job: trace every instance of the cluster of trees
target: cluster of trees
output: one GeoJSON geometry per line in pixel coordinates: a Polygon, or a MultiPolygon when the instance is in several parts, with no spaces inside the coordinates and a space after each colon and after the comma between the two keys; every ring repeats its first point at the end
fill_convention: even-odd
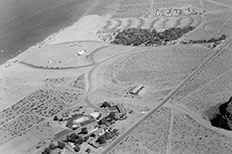
{"type": "Polygon", "coordinates": [[[221,37],[215,38],[211,38],[207,40],[208,39],[196,40],[182,41],[179,43],[184,44],[194,44],[209,43],[216,43],[217,45],[217,43],[226,39],[226,35],[222,34],[224,35],[219,36],[221,37]]]}
{"type": "Polygon", "coordinates": [[[100,144],[105,144],[107,140],[112,139],[114,136],[118,136],[119,134],[119,133],[117,129],[114,129],[110,131],[107,131],[102,135],[99,137],[97,137],[99,138],[95,141],[100,144]]]}
{"type": "Polygon", "coordinates": [[[176,40],[181,37],[185,34],[195,29],[195,27],[189,26],[188,27],[180,28],[179,27],[177,28],[174,27],[163,31],[162,32],[158,32],[154,29],[148,29],[132,28],[126,29],[122,31],[118,32],[113,41],[111,41],[111,43],[116,44],[120,44],[130,46],[128,45],[137,46],[142,45],[142,44],[146,46],[155,45],[164,45],[168,42],[171,41],[176,40]]]}
{"type": "Polygon", "coordinates": [[[75,133],[73,133],[69,135],[68,134],[65,140],[63,141],[65,142],[69,142],[80,145],[84,142],[86,142],[89,138],[89,136],[87,135],[83,137],[75,133]]]}
{"type": "Polygon", "coordinates": [[[111,104],[109,102],[105,101],[99,106],[102,108],[112,107],[111,106],[111,104]]]}
{"type": "Polygon", "coordinates": [[[50,143],[49,147],[45,148],[43,152],[41,153],[44,154],[51,154],[52,150],[54,150],[58,148],[60,149],[64,149],[65,147],[65,143],[64,143],[60,141],[58,141],[56,146],[54,143],[50,143]]]}
{"type": "Polygon", "coordinates": [[[113,122],[114,124],[114,121],[118,120],[116,116],[116,113],[114,112],[110,112],[108,116],[105,117],[98,121],[98,125],[104,125],[108,126],[112,124],[113,122]]]}
{"type": "Polygon", "coordinates": [[[83,142],[87,142],[89,138],[89,135],[87,135],[83,137],[78,134],[82,134],[88,134],[87,128],[82,128],[81,133],[80,131],[77,135],[76,133],[73,133],[69,135],[67,135],[66,140],[65,138],[64,142],[69,142],[74,143],[75,146],[74,149],[75,152],[79,152],[80,150],[80,146],[83,142]]]}
{"type": "Polygon", "coordinates": [[[88,132],[87,127],[83,127],[79,133],[77,134],[88,134],[88,132]]]}

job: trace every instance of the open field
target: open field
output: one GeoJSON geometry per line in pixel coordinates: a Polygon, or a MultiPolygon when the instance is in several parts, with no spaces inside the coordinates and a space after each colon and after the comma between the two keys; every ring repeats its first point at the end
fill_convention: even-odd
{"type": "Polygon", "coordinates": [[[135,1],[127,0],[125,1],[121,0],[117,2],[119,3],[118,4],[117,9],[112,15],[113,18],[117,18],[134,17],[138,17],[147,16],[149,13],[152,1],[150,0],[141,1],[137,0],[135,1]]]}
{"type": "Polygon", "coordinates": [[[215,38],[220,36],[224,34],[228,36],[226,37],[229,38],[231,37],[231,30],[230,30],[232,25],[231,18],[231,13],[229,12],[227,13],[210,14],[206,14],[204,17],[204,22],[192,33],[187,34],[186,37],[183,37],[183,40],[189,40],[206,39],[215,38]]]}
{"type": "Polygon", "coordinates": [[[209,115],[208,111],[215,106],[219,105],[227,101],[231,96],[231,84],[230,86],[232,73],[231,71],[229,71],[221,75],[214,80],[209,83],[196,91],[187,97],[175,103],[176,104],[178,104],[186,106],[191,110],[201,115],[204,119],[208,120],[211,118],[207,116],[209,115]]]}
{"type": "Polygon", "coordinates": [[[92,64],[85,57],[98,48],[108,45],[100,42],[88,41],[84,42],[78,42],[59,44],[55,45],[45,46],[36,50],[30,51],[30,54],[29,54],[25,57],[19,59],[19,61],[23,61],[22,62],[33,66],[47,68],[55,69],[58,68],[67,68],[71,67],[72,68],[79,67],[92,64]]]}
{"type": "Polygon", "coordinates": [[[112,46],[105,48],[101,50],[95,54],[94,55],[93,57],[96,62],[100,62],[108,59],[121,54],[126,54],[131,51],[134,52],[133,49],[133,47],[117,46],[112,46]]]}
{"type": "Polygon", "coordinates": [[[130,54],[124,57],[119,59],[111,64],[109,66],[105,72],[105,77],[112,82],[113,78],[114,78],[120,82],[136,82],[153,87],[156,87],[157,89],[161,89],[174,86],[176,82],[181,81],[187,74],[193,70],[203,61],[215,51],[206,49],[199,46],[192,47],[190,46],[187,48],[178,45],[171,47],[162,47],[154,49],[146,49],[146,51],[135,53],[130,54]],[[115,74],[115,76],[110,76],[110,74],[115,74]],[[174,83],[174,85],[171,84],[174,83]]]}
{"type": "Polygon", "coordinates": [[[178,92],[174,98],[174,101],[179,101],[180,99],[185,97],[192,93],[192,92],[205,85],[211,81],[218,77],[222,74],[230,70],[231,68],[231,62],[230,57],[232,56],[231,53],[231,43],[228,44],[222,51],[222,52],[209,62],[206,67],[205,67],[193,78],[178,92]]]}
{"type": "Polygon", "coordinates": [[[200,8],[203,9],[203,7],[200,3],[200,0],[175,0],[177,1],[170,0],[166,0],[165,2],[161,0],[154,0],[153,7],[154,8],[168,8],[175,7],[179,8],[177,7],[182,7],[189,6],[189,5],[196,8],[200,8]]]}
{"type": "Polygon", "coordinates": [[[150,154],[154,153],[161,154],[165,154],[166,152],[167,145],[168,139],[170,119],[170,110],[167,108],[162,108],[159,110],[153,115],[146,120],[121,142],[113,149],[108,153],[110,154],[114,154],[112,153],[119,154],[123,153],[128,154],[133,154],[131,153],[138,154],[150,154]]]}
{"type": "Polygon", "coordinates": [[[38,150],[38,149],[51,142],[52,139],[53,141],[54,135],[58,132],[63,128],[54,126],[51,122],[43,121],[41,123],[27,131],[26,131],[17,137],[5,143],[1,144],[0,149],[1,152],[12,154],[18,153],[31,154],[38,150]]]}
{"type": "Polygon", "coordinates": [[[30,113],[26,113],[12,120],[1,126],[1,136],[0,143],[2,143],[6,141],[11,138],[21,134],[22,133],[27,130],[36,125],[40,123],[44,120],[45,120],[44,118],[34,115],[30,113]]]}
{"type": "MultiPolygon", "coordinates": [[[[18,101],[10,107],[3,110],[1,112],[3,118],[1,120],[6,122],[15,116],[30,111],[46,117],[52,116],[58,112],[63,109],[63,106],[73,104],[73,103],[78,101],[85,92],[86,88],[85,87],[85,82],[84,80],[83,75],[70,83],[69,87],[61,86],[56,87],[57,85],[55,81],[55,83],[47,82],[47,86],[32,92],[29,95],[18,101]],[[8,114],[12,116],[4,116],[8,114]],[[8,120],[4,120],[4,118],[7,118],[8,120]]],[[[58,80],[57,78],[56,81],[58,80]]]]}
{"type": "Polygon", "coordinates": [[[210,12],[217,13],[215,12],[220,12],[229,11],[231,8],[232,7],[228,5],[224,5],[219,3],[215,3],[212,1],[206,0],[202,0],[202,5],[205,7],[203,8],[210,12]]]}
{"type": "Polygon", "coordinates": [[[172,48],[164,47],[156,48],[155,53],[152,49],[148,50],[147,48],[131,49],[132,53],[122,56],[117,57],[113,60],[104,62],[104,65],[102,64],[96,69],[93,87],[92,95],[97,96],[118,99],[122,99],[137,100],[143,106],[156,106],[159,102],[163,100],[166,95],[170,92],[194,70],[208,57],[212,54],[216,52],[215,50],[206,49],[199,46],[194,47],[189,45],[188,48],[186,48],[178,45],[172,48]],[[140,95],[136,95],[130,94],[131,89],[132,89],[140,84],[145,86],[145,92],[140,95]],[[141,51],[145,49],[147,51],[141,51]]]}
{"type": "Polygon", "coordinates": [[[232,2],[228,0],[212,0],[213,2],[217,2],[217,3],[226,5],[231,6],[232,6],[232,2]]]}
{"type": "Polygon", "coordinates": [[[60,70],[54,69],[56,70],[46,69],[41,69],[30,67],[20,64],[13,64],[13,65],[8,67],[8,68],[1,69],[1,78],[0,82],[1,86],[0,93],[0,99],[3,105],[1,109],[2,110],[7,108],[14,104],[18,101],[25,97],[27,97],[31,92],[35,91],[44,86],[56,86],[60,85],[70,87],[74,81],[78,78],[77,77],[89,69],[87,68],[83,69],[79,68],[77,73],[75,69],[65,70],[60,70]]]}
{"type": "Polygon", "coordinates": [[[230,154],[232,149],[232,139],[215,131],[214,131],[199,124],[186,114],[179,114],[181,115],[176,115],[174,118],[173,124],[172,141],[171,146],[172,144],[172,149],[171,153],[174,154],[184,154],[182,153],[196,154],[194,153],[203,154],[207,153],[214,154],[221,153],[226,154],[230,154]]]}

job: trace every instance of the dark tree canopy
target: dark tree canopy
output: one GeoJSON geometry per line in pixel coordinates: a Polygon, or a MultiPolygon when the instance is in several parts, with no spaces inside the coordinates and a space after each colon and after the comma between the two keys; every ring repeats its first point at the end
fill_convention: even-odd
{"type": "Polygon", "coordinates": [[[58,148],[63,149],[64,149],[65,145],[66,144],[60,141],[58,141],[58,148]]]}
{"type": "Polygon", "coordinates": [[[49,148],[52,150],[56,149],[56,145],[55,147],[54,143],[50,143],[49,148]]]}
{"type": "Polygon", "coordinates": [[[109,103],[106,101],[104,101],[100,107],[104,108],[112,106],[109,104],[111,103],[109,103]]]}
{"type": "Polygon", "coordinates": [[[75,147],[73,148],[75,152],[79,152],[80,150],[80,149],[79,145],[75,145],[75,147]]]}
{"type": "Polygon", "coordinates": [[[95,141],[100,144],[105,144],[107,139],[106,140],[106,136],[104,135],[101,136],[95,141]]]}
{"type": "Polygon", "coordinates": [[[111,41],[111,43],[116,44],[128,45],[137,46],[144,44],[145,46],[156,45],[161,45],[166,43],[167,42],[179,39],[181,37],[185,34],[193,30],[196,27],[189,26],[187,27],[181,28],[175,27],[168,29],[165,30],[161,32],[158,32],[154,29],[148,29],[132,28],[126,29],[122,31],[118,32],[113,41],[111,41]]]}

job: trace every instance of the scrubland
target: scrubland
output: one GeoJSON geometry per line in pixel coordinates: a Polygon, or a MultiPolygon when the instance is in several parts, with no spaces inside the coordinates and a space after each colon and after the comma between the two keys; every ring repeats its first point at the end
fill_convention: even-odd
{"type": "Polygon", "coordinates": [[[231,68],[231,48],[231,44],[230,44],[223,49],[222,50],[220,54],[219,54],[214,58],[203,68],[177,93],[174,99],[174,101],[177,101],[181,99],[179,98],[183,98],[192,93],[192,92],[205,85],[219,76],[224,73],[230,70],[231,68]]]}
{"type": "Polygon", "coordinates": [[[220,153],[227,154],[231,153],[232,147],[232,139],[215,131],[214,131],[199,124],[186,114],[175,115],[173,122],[173,130],[172,135],[173,133],[172,139],[171,146],[172,144],[172,149],[171,153],[174,154],[183,154],[185,153],[194,154],[196,153],[203,154],[207,153],[214,154],[220,153]]]}
{"type": "Polygon", "coordinates": [[[133,154],[131,153],[138,154],[149,154],[153,153],[160,154],[165,154],[166,152],[167,145],[169,132],[170,120],[170,110],[167,108],[160,108],[155,114],[150,117],[145,121],[125,138],[125,139],[112,149],[112,151],[108,154],[112,153],[119,154],[124,153],[133,154]]]}
{"type": "Polygon", "coordinates": [[[231,87],[230,83],[232,72],[231,74],[231,70],[219,76],[214,80],[203,86],[194,92],[189,95],[189,96],[185,98],[180,100],[181,101],[175,102],[178,104],[185,105],[193,111],[196,112],[201,115],[204,119],[209,120],[210,117],[208,117],[207,113],[209,109],[213,107],[223,103],[227,101],[231,96],[231,87]]]}

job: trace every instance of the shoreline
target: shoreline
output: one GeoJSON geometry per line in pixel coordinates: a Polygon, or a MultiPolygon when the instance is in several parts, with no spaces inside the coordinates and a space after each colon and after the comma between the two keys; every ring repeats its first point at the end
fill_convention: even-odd
{"type": "MultiPolygon", "coordinates": [[[[71,18],[77,18],[77,20],[74,19],[75,21],[68,23],[63,23],[59,26],[64,27],[57,30],[53,30],[55,31],[53,32],[44,38],[42,40],[32,44],[25,49],[24,50],[20,50],[14,51],[15,55],[14,57],[6,58],[6,60],[3,60],[3,63],[0,63],[0,68],[6,64],[12,63],[19,56],[20,56],[24,53],[29,51],[34,48],[40,48],[47,45],[47,41],[48,42],[55,37],[60,33],[64,32],[64,31],[70,27],[71,27],[78,23],[80,19],[84,17],[91,7],[92,8],[97,2],[98,4],[99,0],[88,0],[88,1],[87,3],[86,1],[84,5],[88,5],[88,7],[82,10],[84,10],[84,11],[80,13],[80,16],[76,15],[72,15],[74,16],[69,19],[72,20],[71,18]]],[[[80,4],[81,7],[84,4],[80,4]]]]}
{"type": "Polygon", "coordinates": [[[7,68],[11,66],[15,63],[18,63],[18,61],[22,61],[21,58],[23,59],[32,53],[42,49],[44,47],[51,45],[51,46],[64,43],[71,42],[86,40],[93,41],[101,41],[96,34],[96,32],[99,28],[103,26],[105,22],[108,18],[108,16],[90,15],[82,15],[78,20],[70,26],[64,28],[50,35],[42,41],[30,47],[26,50],[20,53],[16,56],[12,58],[7,60],[4,64],[0,64],[0,70],[3,71],[7,71],[7,68]],[[79,29],[83,26],[82,30],[79,29]]]}

